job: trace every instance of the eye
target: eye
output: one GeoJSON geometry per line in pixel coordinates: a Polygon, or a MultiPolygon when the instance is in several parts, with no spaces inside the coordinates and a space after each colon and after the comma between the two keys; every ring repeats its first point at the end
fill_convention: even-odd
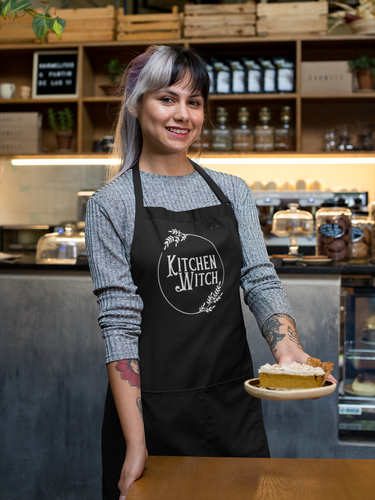
{"type": "Polygon", "coordinates": [[[168,104],[172,103],[173,101],[174,100],[170,97],[165,96],[160,99],[161,101],[162,102],[168,104]]]}

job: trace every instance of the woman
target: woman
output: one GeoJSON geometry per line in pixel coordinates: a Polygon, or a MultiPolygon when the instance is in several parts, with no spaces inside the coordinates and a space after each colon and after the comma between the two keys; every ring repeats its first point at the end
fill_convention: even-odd
{"type": "Polygon", "coordinates": [[[154,455],[269,457],[260,401],[245,394],[243,386],[245,380],[253,377],[253,370],[240,303],[239,286],[243,288],[245,301],[253,312],[277,362],[290,361],[304,362],[307,358],[299,343],[290,306],[265,249],[251,192],[245,182],[235,177],[201,168],[186,157],[187,149],[199,136],[208,104],[209,78],[203,61],[191,51],[174,46],[152,46],[130,64],[124,77],[125,92],[117,129],[116,143],[123,167],[112,181],[93,195],[88,203],[86,229],[87,247],[91,272],[100,310],[99,322],[106,342],[109,385],[106,401],[102,438],[103,478],[103,498],[110,500],[124,499],[131,485],[142,473],[148,453],[154,455]]]}

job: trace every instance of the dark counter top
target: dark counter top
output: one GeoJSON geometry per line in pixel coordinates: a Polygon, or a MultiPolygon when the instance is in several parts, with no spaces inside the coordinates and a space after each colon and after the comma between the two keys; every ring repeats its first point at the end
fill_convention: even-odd
{"type": "MultiPolygon", "coordinates": [[[[280,259],[271,258],[271,262],[273,263],[278,274],[327,274],[358,275],[362,276],[367,275],[375,276],[375,263],[360,264],[352,263],[344,264],[330,262],[324,265],[315,265],[309,264],[299,261],[294,264],[288,263],[280,259]]],[[[78,271],[85,271],[89,272],[88,259],[81,256],[75,265],[58,264],[60,265],[38,264],[35,263],[35,254],[25,254],[23,257],[12,262],[4,261],[0,261],[0,270],[35,271],[51,271],[55,272],[78,271]]]]}

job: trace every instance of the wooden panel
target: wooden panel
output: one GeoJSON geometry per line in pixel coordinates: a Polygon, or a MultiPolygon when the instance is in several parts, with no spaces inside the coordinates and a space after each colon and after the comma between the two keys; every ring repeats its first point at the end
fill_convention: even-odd
{"type": "Polygon", "coordinates": [[[63,32],[62,39],[63,40],[59,40],[57,36],[53,33],[47,33],[47,42],[52,44],[53,43],[59,44],[60,43],[72,42],[105,41],[110,41],[115,40],[115,33],[113,30],[103,31],[81,31],[63,32]]]}
{"type": "Polygon", "coordinates": [[[67,21],[70,20],[76,20],[80,19],[86,21],[90,19],[111,19],[115,18],[115,6],[109,5],[104,8],[92,8],[70,9],[58,9],[54,7],[49,8],[49,12],[52,17],[58,16],[67,21]]]}
{"type": "Polygon", "coordinates": [[[196,28],[188,27],[184,28],[184,37],[195,37],[228,36],[255,36],[256,32],[254,25],[244,26],[219,26],[215,26],[204,28],[196,28]]]}
{"type": "Polygon", "coordinates": [[[160,22],[137,23],[132,24],[124,23],[119,23],[117,27],[118,32],[134,32],[147,31],[145,32],[152,31],[158,31],[179,30],[179,23],[174,21],[168,21],[170,22],[166,22],[158,23],[160,22]]]}
{"type": "Polygon", "coordinates": [[[264,3],[259,3],[257,6],[257,17],[266,16],[302,16],[312,14],[318,15],[321,14],[328,14],[328,2],[324,1],[316,1],[314,2],[308,2],[274,3],[270,4],[264,3]]]}
{"type": "Polygon", "coordinates": [[[327,16],[313,16],[303,15],[305,16],[294,17],[284,16],[260,18],[257,23],[257,30],[258,34],[267,33],[301,33],[325,32],[327,29],[327,16]]]}
{"type": "Polygon", "coordinates": [[[32,20],[30,16],[25,16],[28,22],[24,22],[24,18],[18,18],[14,21],[9,19],[5,20],[1,17],[0,24],[0,42],[11,42],[13,43],[18,42],[24,43],[37,41],[37,38],[31,26],[31,22],[32,20]]]}
{"type": "Polygon", "coordinates": [[[210,15],[219,14],[254,13],[256,12],[256,6],[255,2],[249,2],[241,4],[226,4],[222,5],[214,4],[207,4],[195,5],[185,4],[185,8],[184,10],[186,15],[201,14],[205,14],[210,15]]]}
{"type": "Polygon", "coordinates": [[[154,31],[152,32],[133,33],[133,34],[121,32],[117,34],[117,40],[161,40],[174,39],[178,39],[181,37],[177,31],[176,33],[165,31],[160,31],[158,32],[154,31]]]}
{"type": "Polygon", "coordinates": [[[191,16],[185,16],[184,23],[185,27],[207,27],[215,25],[248,25],[255,24],[256,20],[255,14],[235,15],[226,15],[217,15],[213,16],[209,15],[191,16]]]}
{"type": "Polygon", "coordinates": [[[79,20],[67,20],[66,26],[63,32],[63,37],[67,32],[76,31],[100,31],[115,30],[116,26],[116,22],[115,19],[102,19],[104,20],[97,19],[86,21],[88,20],[83,20],[77,19],[79,20]]]}
{"type": "Polygon", "coordinates": [[[128,23],[145,22],[149,22],[158,21],[158,22],[174,20],[179,20],[178,14],[151,14],[123,15],[123,8],[120,8],[117,17],[117,21],[120,23],[128,23]]]}

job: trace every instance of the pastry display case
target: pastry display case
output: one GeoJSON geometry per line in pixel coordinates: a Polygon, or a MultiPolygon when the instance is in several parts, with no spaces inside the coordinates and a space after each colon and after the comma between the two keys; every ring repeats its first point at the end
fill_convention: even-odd
{"type": "Polygon", "coordinates": [[[342,309],[343,315],[341,333],[341,346],[342,354],[341,358],[339,394],[339,436],[343,439],[357,439],[375,442],[375,297],[374,278],[350,277],[342,279],[342,309]]]}
{"type": "Polygon", "coordinates": [[[288,203],[288,210],[283,210],[275,213],[273,217],[272,232],[277,236],[290,238],[289,251],[289,255],[298,255],[298,250],[297,237],[306,237],[312,234],[314,230],[314,223],[313,216],[309,212],[302,210],[298,210],[298,203],[288,203]]]}

